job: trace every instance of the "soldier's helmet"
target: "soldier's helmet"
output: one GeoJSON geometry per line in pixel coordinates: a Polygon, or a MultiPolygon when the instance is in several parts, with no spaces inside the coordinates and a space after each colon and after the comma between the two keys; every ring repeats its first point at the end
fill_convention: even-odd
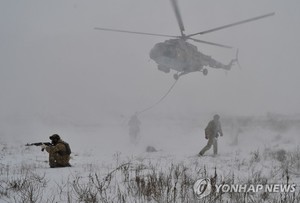
{"type": "Polygon", "coordinates": [[[50,136],[49,139],[53,141],[54,140],[59,140],[60,138],[61,137],[57,134],[54,134],[50,136]]]}
{"type": "Polygon", "coordinates": [[[220,118],[221,117],[217,114],[215,114],[213,118],[215,120],[219,120],[220,118]]]}

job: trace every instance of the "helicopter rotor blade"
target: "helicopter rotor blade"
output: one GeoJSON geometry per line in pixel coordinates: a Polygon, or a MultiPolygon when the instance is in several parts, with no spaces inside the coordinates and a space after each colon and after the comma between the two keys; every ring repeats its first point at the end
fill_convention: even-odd
{"type": "Polygon", "coordinates": [[[151,33],[141,32],[132,31],[122,30],[116,29],[104,28],[96,27],[93,29],[97,30],[108,31],[113,32],[117,32],[128,33],[133,34],[146,35],[155,36],[166,37],[179,38],[179,36],[168,35],[160,34],[151,33]]]}
{"type": "Polygon", "coordinates": [[[263,15],[248,19],[240,21],[230,24],[219,27],[204,31],[188,35],[187,37],[189,37],[197,35],[201,35],[212,32],[223,29],[231,27],[242,24],[250,22],[257,20],[275,15],[275,12],[271,12],[273,13],[270,13],[263,15]]]}
{"type": "Polygon", "coordinates": [[[196,42],[207,44],[216,46],[224,48],[232,49],[233,47],[226,45],[224,45],[216,43],[205,41],[192,38],[187,38],[196,42]]]}
{"type": "Polygon", "coordinates": [[[180,29],[181,35],[184,36],[184,33],[183,33],[185,29],[183,23],[179,9],[177,2],[177,0],[171,0],[171,3],[176,16],[177,21],[180,29]]]}

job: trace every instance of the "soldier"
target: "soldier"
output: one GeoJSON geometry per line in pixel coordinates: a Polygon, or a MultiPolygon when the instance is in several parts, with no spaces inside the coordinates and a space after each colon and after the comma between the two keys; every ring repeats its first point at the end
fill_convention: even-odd
{"type": "Polygon", "coordinates": [[[41,147],[46,150],[49,154],[49,164],[51,168],[60,167],[69,167],[71,166],[69,163],[71,151],[69,144],[63,141],[58,134],[53,134],[53,135],[49,137],[53,146],[47,146],[43,144],[41,147]]]}
{"type": "Polygon", "coordinates": [[[198,155],[201,156],[208,150],[210,149],[213,144],[213,146],[214,155],[217,155],[217,139],[219,135],[222,136],[223,136],[221,125],[220,120],[219,122],[220,117],[217,113],[215,116],[214,114],[213,120],[210,121],[205,129],[205,138],[208,139],[207,145],[200,151],[198,155]]]}
{"type": "Polygon", "coordinates": [[[137,113],[135,113],[130,119],[128,123],[129,129],[129,133],[130,139],[132,143],[137,144],[138,140],[137,141],[138,137],[138,136],[140,132],[140,127],[141,123],[139,119],[138,118],[137,113]]]}

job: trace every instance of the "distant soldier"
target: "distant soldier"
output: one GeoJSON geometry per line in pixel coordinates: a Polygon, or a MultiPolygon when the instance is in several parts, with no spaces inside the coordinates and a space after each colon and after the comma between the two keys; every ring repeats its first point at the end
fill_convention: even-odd
{"type": "Polygon", "coordinates": [[[60,167],[69,167],[71,166],[69,162],[70,158],[71,150],[69,144],[63,141],[58,134],[54,134],[48,138],[51,140],[52,146],[47,146],[43,144],[41,147],[46,150],[49,154],[49,164],[51,168],[60,167]]]}
{"type": "Polygon", "coordinates": [[[130,139],[132,143],[137,144],[138,134],[139,136],[140,131],[140,127],[141,123],[139,119],[138,118],[137,113],[135,113],[130,119],[128,123],[129,129],[129,133],[130,139]]]}
{"type": "Polygon", "coordinates": [[[213,144],[213,146],[214,155],[217,155],[218,151],[217,145],[218,145],[217,141],[218,135],[223,136],[223,134],[220,121],[219,122],[220,116],[216,114],[215,116],[214,114],[213,120],[210,121],[205,129],[205,138],[208,139],[207,145],[199,152],[199,156],[202,156],[206,151],[210,149],[213,144]]]}

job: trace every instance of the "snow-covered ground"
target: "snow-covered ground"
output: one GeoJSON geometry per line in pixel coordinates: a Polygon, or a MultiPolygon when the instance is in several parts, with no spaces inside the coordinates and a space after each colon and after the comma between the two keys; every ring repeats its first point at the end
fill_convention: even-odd
{"type": "MultiPolygon", "coordinates": [[[[187,116],[179,115],[172,115],[164,116],[152,114],[140,116],[142,124],[139,142],[136,146],[130,142],[127,123],[129,117],[120,115],[94,123],[70,122],[65,118],[56,119],[36,117],[29,121],[21,120],[13,125],[8,121],[2,122],[0,142],[0,202],[213,202],[209,197],[199,200],[193,195],[193,185],[196,180],[202,178],[215,178],[217,183],[288,183],[300,184],[300,141],[299,137],[300,123],[300,118],[296,116],[269,115],[258,117],[249,117],[223,116],[221,120],[225,136],[219,138],[219,155],[213,158],[211,149],[203,158],[195,156],[207,142],[204,138],[204,129],[211,117],[200,115],[187,116]],[[48,137],[54,133],[59,133],[63,139],[69,143],[72,149],[71,167],[51,169],[48,165],[48,154],[36,146],[26,147],[26,143],[49,141],[48,137]],[[150,153],[145,151],[147,146],[154,146],[159,151],[150,153]],[[152,187],[158,187],[161,182],[160,193],[152,187]],[[142,178],[145,182],[144,189],[140,184],[142,178]]],[[[249,194],[243,197],[226,193],[219,196],[215,195],[219,202],[239,202],[242,198],[246,203],[254,199],[261,202],[279,202],[283,200],[287,202],[294,197],[296,203],[300,201],[299,187],[295,193],[287,194],[274,193],[263,196],[259,194],[249,194]]]]}

